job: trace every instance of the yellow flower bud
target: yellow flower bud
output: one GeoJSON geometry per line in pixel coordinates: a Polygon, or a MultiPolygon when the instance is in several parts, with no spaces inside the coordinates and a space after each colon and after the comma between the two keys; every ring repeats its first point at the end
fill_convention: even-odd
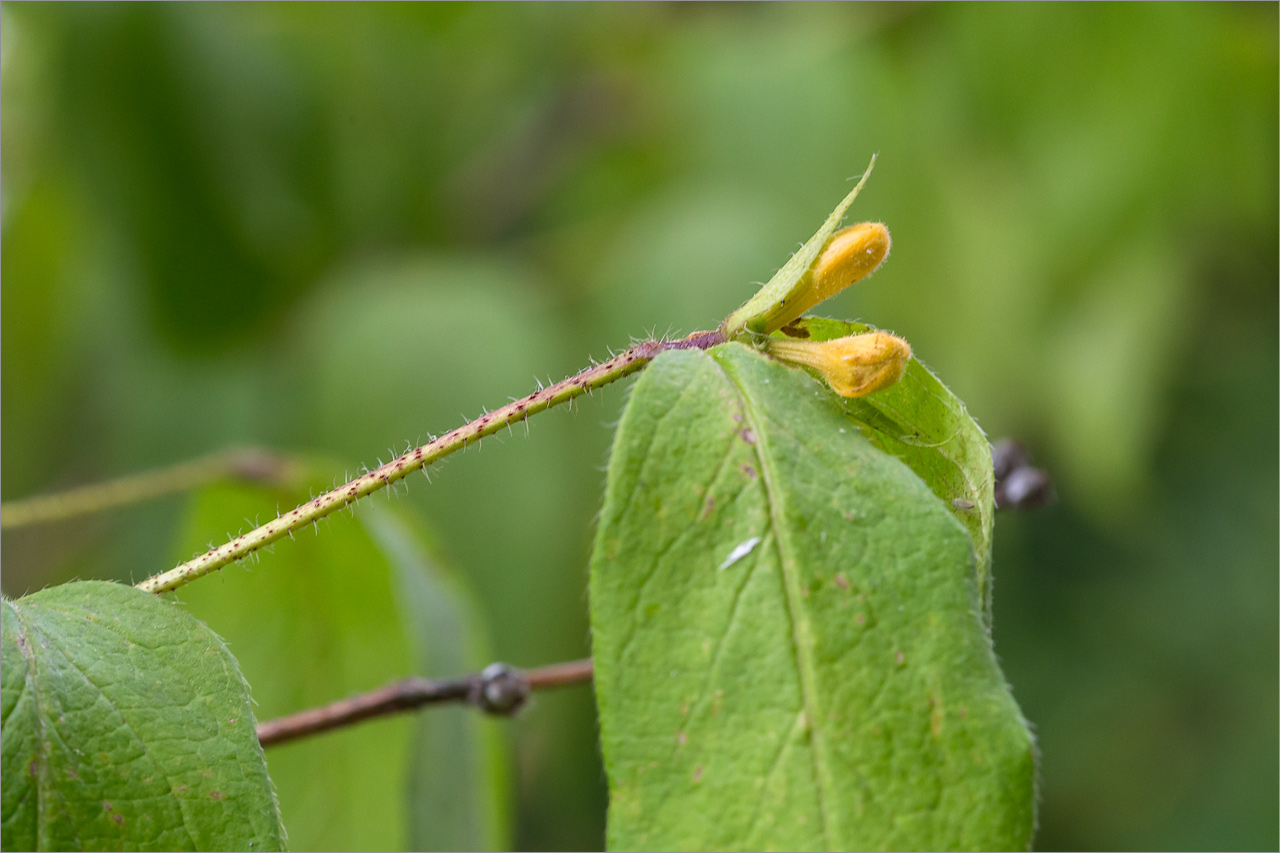
{"type": "Polygon", "coordinates": [[[891,242],[889,232],[884,224],[869,222],[847,227],[834,233],[808,272],[808,286],[799,288],[788,302],[783,303],[767,319],[766,330],[770,331],[785,326],[812,308],[875,271],[889,253],[891,242]]]}
{"type": "Polygon", "coordinates": [[[887,332],[878,331],[821,342],[786,339],[769,339],[768,353],[781,360],[807,366],[819,372],[836,393],[846,397],[861,397],[893,385],[900,380],[911,357],[911,347],[905,340],[887,332]]]}

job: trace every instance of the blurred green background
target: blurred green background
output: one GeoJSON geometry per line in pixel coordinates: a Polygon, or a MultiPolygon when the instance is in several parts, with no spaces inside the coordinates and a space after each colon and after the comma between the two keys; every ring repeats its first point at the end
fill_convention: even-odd
{"type": "MultiPolygon", "coordinates": [[[[0,6],[3,500],[175,462],[233,445],[262,445],[359,468],[604,356],[636,337],[714,327],[816,229],[875,151],[881,159],[852,216],[888,223],[895,249],[884,269],[822,310],[895,330],[960,394],[991,436],[1017,435],[1057,481],[1059,506],[996,521],[996,648],[1043,753],[1039,848],[1275,849],[1278,839],[1277,520],[1278,65],[1276,4],[1006,5],[7,5],[0,6]]],[[[428,482],[418,476],[393,502],[432,529],[436,550],[470,588],[492,655],[523,667],[587,655],[586,561],[611,433],[626,392],[616,386],[449,460],[428,482]]],[[[601,847],[606,799],[589,689],[543,694],[519,720],[501,725],[514,804],[510,844],[541,849],[601,847]]],[[[12,596],[75,577],[140,578],[172,564],[193,499],[173,498],[87,520],[5,533],[3,591],[12,596]]],[[[272,555],[204,582],[234,594],[239,578],[271,572],[272,555]]],[[[380,845],[359,832],[333,844],[380,845]]]]}

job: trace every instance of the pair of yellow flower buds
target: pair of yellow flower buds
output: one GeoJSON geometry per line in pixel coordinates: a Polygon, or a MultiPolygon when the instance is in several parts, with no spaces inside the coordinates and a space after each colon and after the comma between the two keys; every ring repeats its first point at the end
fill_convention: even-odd
{"type": "MultiPolygon", "coordinates": [[[[768,338],[767,351],[776,358],[809,367],[821,374],[836,393],[846,397],[861,397],[892,385],[900,380],[911,357],[911,348],[905,340],[887,332],[877,331],[821,342],[768,338]]],[[[889,253],[891,240],[887,229],[882,223],[862,223],[841,230],[832,236],[806,274],[810,281],[793,291],[793,298],[776,307],[766,321],[764,332],[782,329],[810,309],[875,271],[889,253]]]]}

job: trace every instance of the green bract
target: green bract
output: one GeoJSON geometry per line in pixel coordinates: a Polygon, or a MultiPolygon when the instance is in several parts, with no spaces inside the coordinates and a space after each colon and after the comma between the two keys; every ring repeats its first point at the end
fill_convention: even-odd
{"type": "Polygon", "coordinates": [[[82,582],[51,588],[3,605],[3,837],[5,849],[283,850],[284,832],[256,732],[247,689],[235,660],[215,633],[171,603],[129,587],[105,582],[82,582]]]}
{"type": "Polygon", "coordinates": [[[974,540],[949,507],[906,464],[875,446],[830,391],[799,369],[783,366],[738,343],[708,352],[670,352],[659,357],[638,381],[618,430],[592,563],[591,604],[602,747],[610,785],[609,846],[616,849],[1004,849],[1029,847],[1034,820],[1034,764],[1032,739],[997,665],[983,624],[974,540]]]}
{"type": "Polygon", "coordinates": [[[870,175],[875,162],[874,156],[859,182],[836,207],[818,230],[774,275],[770,280],[745,303],[726,318],[719,330],[726,339],[733,339],[744,331],[759,333],[771,332],[785,320],[779,318],[788,304],[810,284],[811,268],[821,252],[838,228],[845,215],[870,175]]]}

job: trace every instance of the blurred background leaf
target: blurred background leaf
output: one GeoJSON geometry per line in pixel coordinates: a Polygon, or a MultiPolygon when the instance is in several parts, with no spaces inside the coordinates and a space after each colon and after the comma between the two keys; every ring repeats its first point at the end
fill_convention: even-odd
{"type": "MultiPolygon", "coordinates": [[[[504,721],[481,714],[471,707],[446,705],[415,715],[413,751],[407,790],[408,822],[407,847],[411,850],[503,850],[510,846],[509,772],[504,721]]],[[[416,672],[427,677],[448,678],[482,670],[492,662],[484,622],[464,584],[430,555],[428,538],[409,516],[385,506],[361,514],[361,522],[390,564],[398,582],[401,604],[417,661],[416,672]]]]}
{"type": "MultiPolygon", "coordinates": [[[[888,222],[896,250],[881,273],[825,308],[904,334],[993,436],[1018,435],[1057,479],[1057,509],[998,520],[995,538],[995,635],[1005,670],[1044,750],[1041,848],[1277,846],[1277,534],[1278,24],[1275,4],[1047,5],[318,5],[182,6],[7,4],[0,6],[0,360],[1,495],[7,500],[251,443],[335,455],[352,471],[576,368],[639,335],[713,327],[772,273],[842,195],[873,151],[881,160],[853,215],[888,222]]],[[[585,566],[608,444],[623,392],[612,389],[461,456],[401,492],[396,508],[432,523],[439,551],[471,584],[498,657],[524,667],[587,653],[585,566]]],[[[603,840],[604,789],[589,690],[547,693],[511,726],[518,848],[598,848],[603,840]]],[[[83,522],[5,533],[4,593],[15,595],[74,577],[127,578],[168,567],[184,506],[173,499],[83,522]]],[[[297,543],[283,543],[248,575],[270,572],[297,543]]],[[[240,569],[203,583],[238,589],[240,569]]]]}
{"type": "MultiPolygon", "coordinates": [[[[259,721],[304,710],[414,674],[417,650],[397,604],[399,580],[390,560],[357,520],[344,513],[299,533],[266,554],[267,565],[233,565],[201,584],[188,586],[175,594],[188,610],[224,637],[249,683],[259,721]]],[[[268,748],[266,765],[276,788],[290,849],[395,850],[407,847],[408,820],[405,787],[409,774],[413,722],[408,716],[393,716],[328,734],[268,748]]],[[[293,505],[308,498],[306,486],[271,490],[241,485],[207,487],[195,496],[174,554],[175,561],[201,552],[231,531],[234,535],[274,516],[277,504],[293,505]]]]}

